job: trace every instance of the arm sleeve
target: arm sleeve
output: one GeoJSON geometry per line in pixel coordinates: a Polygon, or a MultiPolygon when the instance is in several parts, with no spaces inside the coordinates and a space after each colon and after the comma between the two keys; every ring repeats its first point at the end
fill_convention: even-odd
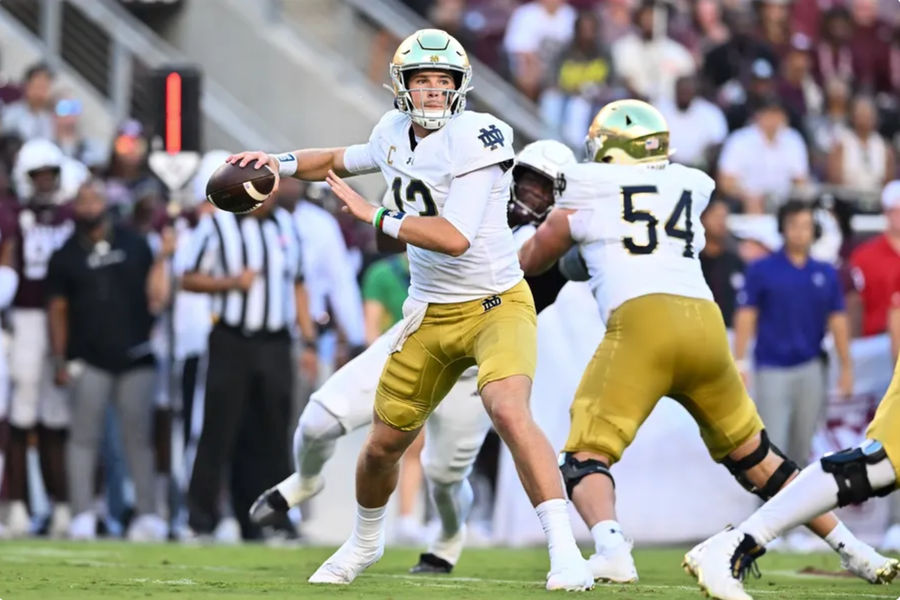
{"type": "Polygon", "coordinates": [[[7,308],[12,302],[16,294],[18,282],[18,275],[15,270],[7,266],[0,266],[0,310],[7,308]]]}
{"type": "Polygon", "coordinates": [[[211,216],[207,215],[201,219],[196,228],[187,239],[186,243],[182,244],[177,248],[173,262],[175,274],[179,276],[187,272],[195,272],[212,273],[218,261],[218,239],[211,216]]]}
{"type": "Polygon", "coordinates": [[[496,165],[477,170],[460,177],[456,177],[451,181],[447,200],[442,215],[447,220],[471,243],[476,237],[486,211],[494,185],[504,174],[502,169],[496,165]]]}
{"type": "Polygon", "coordinates": [[[63,259],[63,254],[58,250],[52,256],[48,268],[46,280],[46,294],[48,299],[52,297],[60,296],[64,297],[68,295],[68,290],[63,259]]]}
{"type": "Polygon", "coordinates": [[[346,170],[354,174],[360,174],[377,172],[379,168],[373,157],[371,150],[371,143],[350,145],[345,149],[343,159],[346,170]]]}
{"type": "Polygon", "coordinates": [[[846,310],[845,298],[836,269],[832,268],[829,271],[829,283],[831,295],[830,304],[830,312],[842,312],[846,310]]]}
{"type": "Polygon", "coordinates": [[[759,272],[758,264],[753,264],[747,268],[744,280],[744,286],[738,293],[736,297],[739,306],[744,307],[760,308],[762,289],[761,278],[759,272]]]}

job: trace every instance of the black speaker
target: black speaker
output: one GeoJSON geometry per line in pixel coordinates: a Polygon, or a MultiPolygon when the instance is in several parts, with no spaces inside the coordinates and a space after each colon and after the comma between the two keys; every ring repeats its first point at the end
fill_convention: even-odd
{"type": "Polygon", "coordinates": [[[149,92],[152,96],[152,115],[150,121],[150,138],[152,150],[162,150],[172,153],[187,151],[202,152],[202,140],[200,104],[202,89],[202,76],[199,67],[189,66],[165,66],[153,71],[150,76],[149,92]]]}

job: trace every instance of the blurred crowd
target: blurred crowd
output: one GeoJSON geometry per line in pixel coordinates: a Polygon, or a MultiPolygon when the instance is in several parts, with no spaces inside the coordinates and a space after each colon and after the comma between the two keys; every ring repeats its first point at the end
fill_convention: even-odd
{"type": "MultiPolygon", "coordinates": [[[[640,2],[636,0],[404,0],[434,24],[454,34],[473,54],[509,79],[539,106],[548,135],[580,149],[593,114],[607,101],[638,96],[657,105],[669,121],[675,160],[705,170],[717,179],[717,193],[703,219],[708,234],[702,267],[728,325],[745,338],[787,335],[763,289],[785,271],[788,283],[813,282],[778,292],[800,302],[794,308],[806,317],[803,301],[822,302],[822,318],[800,331],[798,355],[755,366],[791,369],[820,359],[824,335],[841,338],[840,313],[852,337],[875,336],[900,326],[900,185],[895,158],[900,134],[900,7],[895,0],[713,0],[640,2]],[[873,226],[856,227],[858,215],[874,215],[873,226]]],[[[104,533],[143,541],[192,534],[188,524],[190,477],[203,429],[209,342],[217,308],[211,295],[178,289],[179,275],[199,268],[198,232],[213,210],[205,200],[205,181],[229,153],[208,151],[187,190],[171,193],[147,166],[152,140],[139,120],[120,122],[111,139],[94,139],[83,124],[83,101],[57,84],[52,68],[36,63],[23,74],[0,76],[0,293],[4,346],[0,361],[0,535],[46,534],[87,540],[104,533]],[[77,271],[73,256],[99,268],[118,265],[107,280],[77,271]]],[[[313,388],[399,319],[410,275],[404,255],[378,255],[372,230],[343,215],[326,185],[284,182],[273,210],[291,218],[301,248],[305,309],[315,327],[313,341],[294,330],[296,373],[284,422],[292,426],[313,388]],[[312,342],[316,361],[307,360],[312,342]]],[[[225,541],[264,535],[245,519],[247,499],[262,491],[247,463],[211,485],[221,488],[213,537],[225,541]]],[[[421,496],[421,468],[415,458],[416,445],[403,468],[398,539],[421,542],[422,524],[414,508],[421,496]]],[[[493,436],[475,470],[483,506],[488,506],[499,443],[493,436]]],[[[821,421],[824,392],[803,408],[808,430],[821,421]]],[[[249,419],[235,433],[238,445],[254,439],[249,419]]],[[[248,292],[252,277],[242,273],[228,290],[248,292]]],[[[738,358],[750,379],[750,349],[741,348],[738,358]]],[[[807,432],[784,434],[800,440],[798,454],[809,444],[807,432]]],[[[852,388],[852,376],[842,372],[838,385],[852,388]]],[[[295,528],[288,524],[275,535],[296,536],[295,528]]],[[[823,380],[825,368],[818,364],[811,376],[823,380]]],[[[797,418],[777,413],[773,421],[797,418]]]]}
{"type": "MultiPolygon", "coordinates": [[[[670,123],[675,161],[698,167],[716,177],[721,194],[737,212],[773,212],[791,193],[815,183],[837,188],[843,196],[862,197],[873,207],[881,187],[894,177],[900,118],[900,5],[890,0],[461,0],[403,0],[431,23],[454,34],[471,53],[513,82],[520,91],[538,104],[548,137],[558,138],[578,150],[593,115],[606,101],[635,96],[659,106],[670,123]]],[[[372,71],[379,82],[384,71],[372,71]]]]}

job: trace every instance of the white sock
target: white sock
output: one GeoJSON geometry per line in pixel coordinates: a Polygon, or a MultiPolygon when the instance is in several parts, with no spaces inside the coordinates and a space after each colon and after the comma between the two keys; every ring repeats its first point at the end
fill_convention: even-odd
{"type": "Polygon", "coordinates": [[[466,522],[471,511],[474,498],[474,492],[467,478],[459,482],[445,483],[431,482],[432,488],[432,496],[442,526],[441,537],[447,540],[457,534],[461,526],[466,522]]]}
{"type": "Polygon", "coordinates": [[[795,480],[790,483],[739,526],[738,529],[752,536],[757,543],[764,546],[790,528],[806,523],[812,519],[834,508],[837,504],[838,486],[833,475],[822,470],[818,461],[806,467],[795,480]]]}
{"type": "Polygon", "coordinates": [[[559,498],[544,501],[535,508],[545,534],[547,541],[551,564],[551,571],[555,571],[565,563],[574,560],[583,558],[576,544],[569,519],[566,500],[559,498]]]}
{"type": "Polygon", "coordinates": [[[620,525],[614,520],[607,520],[599,522],[592,527],[590,531],[595,543],[595,550],[597,554],[602,554],[607,550],[617,547],[626,541],[620,525]]]}
{"type": "Polygon", "coordinates": [[[374,508],[367,508],[357,504],[357,512],[356,519],[351,539],[355,541],[355,545],[359,548],[366,550],[375,551],[384,544],[384,540],[385,530],[384,523],[386,511],[386,506],[374,508]]]}
{"type": "Polygon", "coordinates": [[[824,539],[833,550],[837,552],[854,547],[859,541],[856,537],[840,520],[838,524],[824,539]]]}

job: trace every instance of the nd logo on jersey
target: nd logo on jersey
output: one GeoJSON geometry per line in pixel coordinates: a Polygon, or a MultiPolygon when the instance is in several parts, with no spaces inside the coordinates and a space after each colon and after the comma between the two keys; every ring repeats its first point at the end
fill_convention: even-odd
{"type": "Polygon", "coordinates": [[[505,139],[502,132],[496,127],[498,126],[492,124],[487,128],[481,128],[478,138],[484,145],[485,149],[489,147],[492,151],[497,149],[498,146],[503,146],[505,139]]]}

